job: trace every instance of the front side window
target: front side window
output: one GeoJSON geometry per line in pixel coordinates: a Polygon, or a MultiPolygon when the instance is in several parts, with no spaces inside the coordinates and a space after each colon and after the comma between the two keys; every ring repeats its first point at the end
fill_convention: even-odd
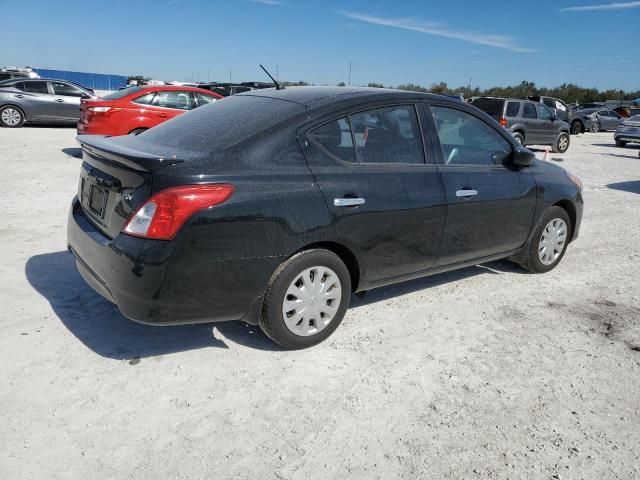
{"type": "Polygon", "coordinates": [[[157,93],[154,101],[154,105],[160,107],[184,110],[188,110],[192,109],[190,92],[186,91],[161,91],[157,93]]]}
{"type": "Polygon", "coordinates": [[[450,165],[481,165],[490,166],[503,164],[504,160],[511,154],[512,150],[511,144],[501,135],[489,125],[473,115],[456,109],[445,107],[431,107],[433,117],[441,147],[444,163],[450,165]]]}
{"type": "Polygon", "coordinates": [[[24,82],[24,92],[43,94],[48,94],[47,82],[42,81],[32,81],[28,82],[24,82]]]}
{"type": "Polygon", "coordinates": [[[59,82],[51,82],[55,95],[60,96],[82,97],[85,94],[78,88],[68,84],[59,82]]]}
{"type": "Polygon", "coordinates": [[[550,98],[544,98],[543,101],[544,105],[551,108],[555,108],[555,106],[554,101],[550,98]]]}
{"type": "Polygon", "coordinates": [[[343,161],[352,163],[356,162],[355,152],[353,144],[349,121],[347,117],[344,117],[325,124],[314,129],[309,133],[309,137],[332,155],[343,161]]]}
{"type": "Polygon", "coordinates": [[[551,111],[546,107],[544,105],[538,104],[536,107],[538,115],[538,118],[542,120],[552,120],[553,117],[551,111]]]}
{"type": "Polygon", "coordinates": [[[421,135],[415,107],[410,105],[379,108],[351,115],[350,119],[356,146],[356,157],[360,163],[379,164],[399,163],[404,164],[424,164],[424,154],[421,135]]]}
{"type": "Polygon", "coordinates": [[[533,103],[525,103],[524,106],[523,113],[523,117],[526,118],[536,119],[537,117],[536,108],[533,103]]]}

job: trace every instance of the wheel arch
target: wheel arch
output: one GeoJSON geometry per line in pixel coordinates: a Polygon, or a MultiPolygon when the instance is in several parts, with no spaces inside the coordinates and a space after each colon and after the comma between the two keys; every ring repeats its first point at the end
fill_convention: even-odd
{"type": "Polygon", "coordinates": [[[351,287],[352,293],[358,291],[361,281],[361,276],[362,272],[360,263],[357,257],[351,249],[340,243],[333,241],[321,241],[306,245],[295,252],[293,255],[302,251],[318,248],[330,251],[338,256],[345,264],[349,272],[351,279],[351,287]]]}
{"type": "Polygon", "coordinates": [[[28,119],[25,109],[14,103],[8,102],[0,105],[0,110],[6,107],[10,106],[17,109],[21,112],[25,119],[25,123],[28,119]]]}
{"type": "Polygon", "coordinates": [[[561,208],[566,211],[569,217],[571,224],[571,237],[573,240],[573,235],[576,223],[576,215],[577,215],[575,207],[571,201],[567,199],[563,199],[556,202],[551,206],[556,206],[561,208]]]}

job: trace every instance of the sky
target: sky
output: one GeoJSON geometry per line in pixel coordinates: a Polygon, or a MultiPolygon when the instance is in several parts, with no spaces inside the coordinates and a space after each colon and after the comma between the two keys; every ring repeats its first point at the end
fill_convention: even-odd
{"type": "Polygon", "coordinates": [[[533,2],[494,1],[362,0],[345,1],[321,0],[57,0],[0,0],[4,38],[0,44],[0,66],[11,65],[128,75],[138,75],[170,81],[247,81],[267,81],[258,64],[263,63],[278,79],[323,84],[348,83],[348,67],[351,63],[351,85],[364,85],[372,81],[389,86],[410,83],[426,86],[442,81],[454,87],[471,84],[483,88],[516,84],[524,80],[551,87],[566,83],[602,89],[640,90],[640,1],[568,0],[537,0],[533,2]]]}

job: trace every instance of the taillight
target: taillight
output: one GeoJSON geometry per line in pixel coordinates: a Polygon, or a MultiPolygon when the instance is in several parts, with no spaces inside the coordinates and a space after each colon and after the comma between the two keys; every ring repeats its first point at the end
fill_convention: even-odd
{"type": "Polygon", "coordinates": [[[90,106],[86,108],[88,112],[95,114],[100,114],[113,113],[121,110],[121,108],[106,106],[90,106]]]}
{"type": "Polygon", "coordinates": [[[507,127],[508,121],[507,123],[507,118],[504,117],[500,117],[499,122],[499,124],[503,127],[507,127]]]}
{"type": "Polygon", "coordinates": [[[151,196],[129,219],[121,232],[131,235],[150,239],[167,240],[173,239],[181,227],[192,215],[199,211],[225,202],[233,193],[235,189],[233,185],[227,184],[210,184],[206,185],[190,185],[167,188],[151,196]]]}

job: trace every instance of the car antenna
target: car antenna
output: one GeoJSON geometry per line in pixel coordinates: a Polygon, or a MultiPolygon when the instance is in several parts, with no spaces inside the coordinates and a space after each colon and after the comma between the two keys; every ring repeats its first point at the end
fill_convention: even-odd
{"type": "Polygon", "coordinates": [[[262,69],[269,77],[272,80],[276,87],[276,90],[280,90],[285,88],[284,87],[280,85],[278,81],[272,76],[262,64],[259,65],[262,69]]]}

